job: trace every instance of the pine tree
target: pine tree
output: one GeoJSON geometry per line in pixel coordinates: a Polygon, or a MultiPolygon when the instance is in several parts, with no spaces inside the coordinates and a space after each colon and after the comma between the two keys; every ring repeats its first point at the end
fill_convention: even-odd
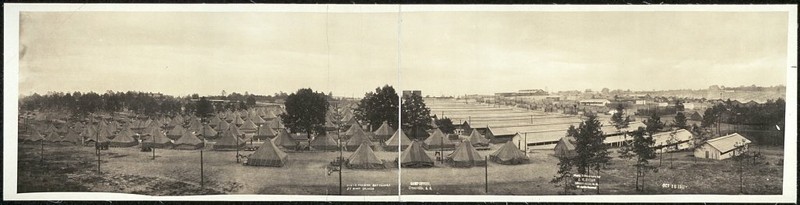
{"type": "Polygon", "coordinates": [[[681,129],[686,129],[687,127],[687,119],[685,115],[681,112],[678,112],[675,117],[674,120],[674,127],[681,129]]]}
{"type": "Polygon", "coordinates": [[[656,168],[650,165],[648,160],[653,159],[657,156],[652,146],[655,143],[652,137],[646,135],[647,132],[646,129],[640,127],[636,131],[632,132],[633,140],[631,144],[631,151],[635,154],[636,162],[635,166],[636,168],[636,179],[635,190],[639,191],[643,190],[643,183],[641,183],[644,177],[646,172],[647,172],[656,168]]]}
{"type": "Polygon", "coordinates": [[[609,162],[610,158],[608,154],[607,146],[603,143],[605,139],[605,135],[601,131],[601,125],[596,116],[589,116],[589,118],[579,125],[576,141],[576,159],[574,163],[578,170],[578,173],[583,174],[587,174],[593,169],[599,173],[600,168],[604,166],[609,162]]]}

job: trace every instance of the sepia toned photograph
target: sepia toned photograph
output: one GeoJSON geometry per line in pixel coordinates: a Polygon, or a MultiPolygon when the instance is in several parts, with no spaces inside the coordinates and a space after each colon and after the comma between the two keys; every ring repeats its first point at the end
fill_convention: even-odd
{"type": "Polygon", "coordinates": [[[796,8],[789,6],[626,6],[332,5],[253,5],[249,7],[210,5],[47,5],[13,4],[5,7],[5,37],[4,88],[4,198],[68,200],[91,196],[99,200],[157,200],[352,201],[709,202],[796,202],[796,80],[796,8]]]}
{"type": "Polygon", "coordinates": [[[20,16],[20,91],[18,169],[17,189],[20,193],[37,192],[113,192],[148,195],[273,194],[290,195],[397,195],[397,166],[393,162],[398,152],[383,149],[397,125],[398,98],[393,86],[397,81],[396,14],[259,13],[23,12],[20,16]]]}
{"type": "MultiPolygon", "coordinates": [[[[408,136],[414,140],[402,156],[428,156],[426,168],[402,169],[402,194],[498,195],[679,194],[736,194],[781,195],[783,186],[787,68],[787,12],[737,12],[729,13],[683,12],[421,12],[403,14],[401,45],[401,78],[404,89],[412,90],[413,97],[404,96],[401,107],[418,110],[410,115],[431,118],[403,118],[403,126],[418,129],[408,136]]],[[[410,157],[402,159],[410,163],[424,160],[410,157]]]]}

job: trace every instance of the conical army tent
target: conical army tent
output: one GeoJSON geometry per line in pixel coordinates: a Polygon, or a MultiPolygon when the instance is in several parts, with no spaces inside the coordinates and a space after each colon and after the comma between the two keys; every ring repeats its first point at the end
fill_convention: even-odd
{"type": "Polygon", "coordinates": [[[57,133],[61,135],[62,135],[66,134],[69,130],[69,126],[66,124],[62,125],[61,126],[61,127],[57,129],[57,133]]]}
{"type": "Polygon", "coordinates": [[[453,143],[443,134],[441,130],[437,129],[434,129],[434,131],[432,135],[428,137],[425,141],[426,149],[432,150],[441,149],[451,149],[455,147],[454,143],[453,143]]]}
{"type": "Polygon", "coordinates": [[[250,119],[251,119],[253,123],[259,126],[262,126],[266,124],[268,122],[262,118],[261,117],[257,115],[253,115],[250,119]]]}
{"type": "Polygon", "coordinates": [[[381,140],[381,141],[385,140],[393,135],[395,132],[393,128],[389,126],[387,122],[385,120],[380,127],[372,133],[375,135],[375,136],[377,140],[381,140]]]}
{"type": "Polygon", "coordinates": [[[248,119],[241,125],[240,130],[246,133],[254,133],[257,131],[258,127],[251,119],[248,119]]]}
{"type": "Polygon", "coordinates": [[[51,132],[43,139],[47,142],[54,143],[58,143],[63,141],[61,136],[56,132],[51,132]]]}
{"type": "Polygon", "coordinates": [[[236,118],[240,118],[234,113],[228,113],[227,115],[226,113],[225,121],[229,123],[232,123],[236,118]]]}
{"type": "Polygon", "coordinates": [[[276,130],[279,129],[283,129],[284,127],[280,119],[276,118],[275,119],[269,120],[267,124],[267,126],[271,128],[276,130]]]}
{"type": "Polygon", "coordinates": [[[199,149],[203,147],[204,145],[204,141],[200,139],[196,136],[190,132],[184,132],[184,133],[179,139],[175,140],[174,144],[174,148],[177,149],[182,149],[186,150],[199,149]]]}
{"type": "Polygon", "coordinates": [[[469,137],[469,141],[471,142],[473,146],[485,147],[489,146],[489,140],[487,139],[481,134],[476,130],[478,129],[473,129],[469,137]]]}
{"type": "Polygon", "coordinates": [[[398,150],[398,146],[400,146],[399,150],[403,150],[407,148],[411,143],[411,141],[405,134],[402,130],[398,130],[393,134],[391,138],[389,138],[386,142],[385,150],[392,151],[396,151],[398,150]]]}
{"type": "Polygon", "coordinates": [[[155,131],[155,132],[150,133],[150,135],[147,139],[143,139],[140,145],[144,148],[150,147],[159,148],[168,148],[172,147],[172,143],[169,138],[167,138],[165,134],[159,131],[155,131]]]}
{"type": "Polygon", "coordinates": [[[255,152],[247,157],[247,165],[256,166],[261,166],[282,167],[288,159],[288,155],[277,147],[271,140],[266,140],[255,152]]]}
{"type": "Polygon", "coordinates": [[[362,129],[361,125],[356,122],[352,123],[347,123],[351,125],[350,126],[346,132],[345,131],[344,135],[349,137],[350,136],[354,135],[359,129],[362,133],[363,131],[363,127],[362,129]]]}
{"type": "Polygon", "coordinates": [[[241,131],[240,130],[237,126],[233,125],[232,124],[226,132],[230,132],[239,137],[242,139],[246,138],[245,137],[245,133],[241,131]]]}
{"type": "Polygon", "coordinates": [[[96,130],[95,126],[89,125],[87,125],[84,129],[79,135],[84,138],[88,138],[93,137],[97,134],[97,130],[96,130]]]}
{"type": "Polygon", "coordinates": [[[188,131],[190,132],[194,132],[198,133],[202,131],[203,127],[203,125],[200,121],[200,120],[196,118],[191,118],[193,119],[189,121],[191,122],[189,125],[188,131]]]}
{"type": "Polygon", "coordinates": [[[98,134],[102,138],[112,139],[111,138],[115,137],[115,136],[112,131],[111,132],[109,127],[105,127],[107,128],[101,128],[101,129],[98,134]]]}
{"type": "Polygon", "coordinates": [[[575,138],[571,137],[562,137],[557,143],[554,148],[554,155],[557,157],[572,157],[576,155],[575,138]]]}
{"type": "Polygon", "coordinates": [[[110,141],[108,138],[104,137],[97,135],[99,136],[89,137],[85,140],[85,145],[90,146],[92,146],[96,144],[97,143],[103,144],[104,143],[109,143],[110,141]]]}
{"type": "Polygon", "coordinates": [[[377,157],[370,146],[366,144],[361,144],[358,148],[348,159],[347,163],[347,167],[353,169],[372,169],[385,168],[382,161],[377,157]]]}
{"type": "Polygon", "coordinates": [[[254,135],[254,138],[261,140],[268,140],[274,138],[276,135],[275,131],[272,129],[266,126],[260,126],[254,135]]]}
{"type": "Polygon", "coordinates": [[[216,139],[218,134],[218,132],[213,129],[209,124],[205,124],[199,133],[204,139],[216,139]]]}
{"type": "Polygon", "coordinates": [[[268,121],[270,120],[277,119],[277,117],[272,111],[268,111],[264,117],[262,118],[268,121]]]}
{"type": "Polygon", "coordinates": [[[224,120],[220,120],[219,123],[220,124],[217,124],[215,128],[217,132],[223,132],[229,129],[232,126],[229,123],[224,120]]]}
{"type": "Polygon", "coordinates": [[[165,124],[167,124],[166,128],[171,129],[175,127],[181,127],[183,123],[178,117],[173,118],[165,124]]]}
{"type": "Polygon", "coordinates": [[[477,151],[470,142],[467,141],[460,143],[453,153],[449,154],[447,159],[450,164],[455,167],[468,167],[485,165],[486,161],[477,151]]]}
{"type": "Polygon", "coordinates": [[[229,129],[229,130],[222,133],[220,140],[219,138],[212,148],[215,150],[235,150],[239,149],[244,146],[246,142],[243,140],[229,129]]]}
{"type": "Polygon", "coordinates": [[[333,151],[338,150],[338,145],[336,141],[331,137],[327,135],[317,135],[310,143],[311,147],[316,150],[324,150],[333,151]]]}
{"type": "Polygon", "coordinates": [[[136,145],[139,144],[137,140],[132,137],[132,132],[133,131],[127,130],[131,132],[122,132],[118,133],[116,137],[114,139],[110,140],[109,146],[114,147],[131,147],[136,145]]]}
{"type": "Polygon", "coordinates": [[[116,136],[122,135],[126,135],[130,137],[135,139],[137,136],[137,134],[130,129],[126,127],[124,127],[116,136]]]}
{"type": "Polygon", "coordinates": [[[217,116],[211,116],[209,119],[208,123],[212,128],[216,127],[219,123],[221,121],[223,121],[217,116]]]}
{"type": "Polygon", "coordinates": [[[361,146],[361,144],[365,144],[368,146],[372,146],[372,143],[363,130],[359,129],[357,129],[350,138],[346,141],[345,145],[348,151],[349,150],[354,150],[361,146]]]}
{"type": "Polygon", "coordinates": [[[51,133],[57,133],[58,131],[58,129],[52,124],[48,124],[44,132],[47,136],[48,135],[51,133]]]}
{"type": "Polygon", "coordinates": [[[511,141],[507,141],[503,146],[489,156],[491,160],[497,163],[502,164],[520,164],[525,163],[530,160],[527,155],[522,151],[511,141]]]}
{"type": "Polygon", "coordinates": [[[277,135],[273,140],[273,141],[275,145],[289,149],[294,149],[297,147],[298,143],[299,142],[295,141],[285,129],[280,129],[279,133],[277,135]]]}
{"type": "Polygon", "coordinates": [[[238,117],[234,117],[233,122],[232,120],[231,124],[235,124],[237,126],[242,126],[240,125],[244,124],[245,121],[241,118],[237,116],[238,117]]]}
{"type": "Polygon", "coordinates": [[[77,132],[71,131],[69,132],[68,132],[64,138],[64,142],[66,142],[74,144],[81,144],[83,143],[83,139],[82,138],[77,132]]]}
{"type": "Polygon", "coordinates": [[[185,134],[183,133],[190,132],[181,126],[176,126],[170,130],[167,134],[167,137],[173,140],[177,140],[178,139],[182,136],[185,134]]]}
{"type": "Polygon", "coordinates": [[[265,117],[267,115],[263,108],[261,109],[257,109],[256,114],[257,116],[261,117],[265,117]]]}
{"type": "Polygon", "coordinates": [[[401,163],[400,161],[402,167],[420,168],[427,167],[434,167],[434,162],[430,156],[426,153],[424,149],[421,145],[421,142],[413,141],[409,147],[402,152],[401,159],[401,163]]]}
{"type": "MultiPolygon", "coordinates": [[[[151,136],[155,133],[157,132],[161,132],[161,127],[160,129],[157,125],[157,123],[154,123],[149,126],[150,127],[145,128],[143,132],[142,131],[142,135],[147,136],[151,136]]],[[[148,137],[139,137],[142,139],[146,139],[148,137]]]]}

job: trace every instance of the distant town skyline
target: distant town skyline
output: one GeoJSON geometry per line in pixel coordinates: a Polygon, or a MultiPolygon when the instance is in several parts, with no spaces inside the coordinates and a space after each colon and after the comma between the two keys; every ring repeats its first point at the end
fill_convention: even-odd
{"type": "Polygon", "coordinates": [[[712,85],[731,87],[755,85],[767,87],[786,84],[788,15],[784,12],[429,12],[377,13],[288,13],[266,12],[241,13],[53,12],[28,12],[20,15],[20,94],[55,92],[74,92],[137,91],[161,93],[174,96],[199,95],[219,95],[221,91],[270,95],[279,92],[293,93],[301,87],[345,97],[360,97],[380,86],[393,85],[399,94],[403,90],[422,90],[424,95],[439,96],[512,92],[524,89],[546,89],[550,92],[606,88],[639,91],[691,89],[705,89],[712,85]]]}

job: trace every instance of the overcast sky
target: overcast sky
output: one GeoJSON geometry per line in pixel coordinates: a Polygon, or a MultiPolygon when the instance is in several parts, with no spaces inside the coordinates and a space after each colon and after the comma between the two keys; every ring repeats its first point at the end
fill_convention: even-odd
{"type": "Polygon", "coordinates": [[[222,91],[272,94],[279,91],[293,92],[299,88],[308,87],[342,96],[357,96],[385,84],[394,85],[397,90],[420,89],[424,94],[439,95],[486,94],[544,87],[550,91],[612,88],[637,90],[703,88],[714,84],[732,86],[755,84],[765,86],[786,84],[787,38],[787,13],[698,12],[404,12],[399,18],[397,13],[127,13],[83,12],[79,13],[23,13],[21,17],[20,93],[56,91],[74,91],[137,90],[179,95],[198,93],[202,95],[218,94],[222,91]]]}

